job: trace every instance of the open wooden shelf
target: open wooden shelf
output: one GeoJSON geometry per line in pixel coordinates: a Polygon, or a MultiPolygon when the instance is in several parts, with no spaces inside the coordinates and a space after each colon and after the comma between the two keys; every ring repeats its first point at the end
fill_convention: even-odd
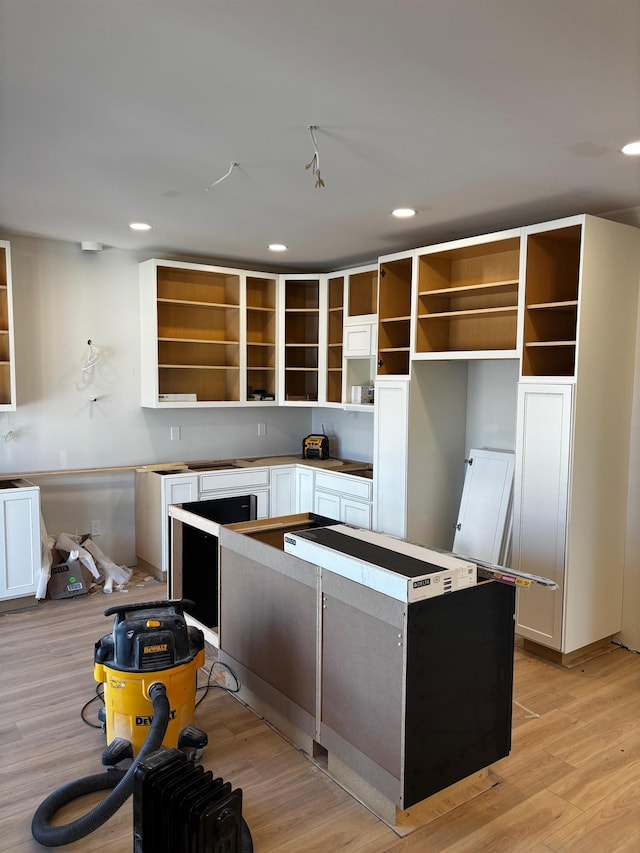
{"type": "Polygon", "coordinates": [[[345,276],[337,276],[328,279],[327,304],[327,386],[326,390],[327,402],[340,403],[342,399],[342,364],[343,342],[344,300],[345,276]]]}
{"type": "Polygon", "coordinates": [[[276,394],[276,279],[258,277],[247,275],[246,286],[246,398],[255,402],[254,395],[258,394],[275,400],[276,394]]]}
{"type": "Polygon", "coordinates": [[[348,292],[348,316],[352,317],[370,315],[377,313],[378,292],[378,273],[377,268],[369,271],[363,271],[359,273],[354,273],[349,276],[348,292]]]}
{"type": "Polygon", "coordinates": [[[523,335],[523,353],[522,376],[575,376],[575,361],[580,261],[581,225],[576,225],[562,229],[530,235],[527,240],[527,256],[525,286],[525,305],[523,335]]]}
{"type": "Polygon", "coordinates": [[[9,288],[10,274],[9,266],[10,260],[8,243],[0,246],[0,406],[5,410],[15,407],[14,393],[15,383],[13,376],[14,366],[12,362],[13,354],[12,335],[10,301],[11,296],[9,288]]]}
{"type": "Polygon", "coordinates": [[[416,353],[510,351],[516,351],[520,241],[517,236],[484,244],[468,245],[420,256],[418,262],[418,295],[416,341],[416,353]]]}
{"type": "Polygon", "coordinates": [[[286,279],[284,284],[285,300],[285,345],[284,349],[285,367],[284,378],[285,384],[284,395],[286,400],[318,402],[318,368],[320,284],[318,279],[286,279]]]}
{"type": "Polygon", "coordinates": [[[378,375],[409,375],[409,359],[408,350],[410,346],[411,328],[412,268],[412,257],[403,258],[382,262],[380,266],[379,281],[378,327],[378,375]]]}

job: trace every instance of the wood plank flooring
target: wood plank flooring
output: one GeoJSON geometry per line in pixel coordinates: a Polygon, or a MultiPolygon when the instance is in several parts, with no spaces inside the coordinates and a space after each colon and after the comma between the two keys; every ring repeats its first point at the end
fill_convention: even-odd
{"type": "MultiPolygon", "coordinates": [[[[568,671],[516,648],[514,725],[512,754],[491,767],[497,783],[492,788],[402,839],[232,696],[220,689],[211,689],[197,710],[197,724],[209,733],[209,742],[200,763],[244,790],[243,814],[252,832],[256,853],[337,853],[438,853],[442,851],[525,851],[529,853],[577,851],[640,851],[640,656],[619,649],[568,671]]],[[[0,615],[0,849],[6,853],[43,850],[31,837],[31,816],[45,796],[67,781],[101,771],[102,731],[88,727],[79,719],[82,705],[94,696],[93,643],[111,630],[111,619],[103,616],[105,608],[126,601],[150,601],[164,598],[164,587],[153,580],[132,582],[127,593],[98,594],[74,600],[46,601],[34,609],[0,615]]],[[[63,849],[71,851],[117,853],[132,850],[132,800],[96,833],[63,849]]],[[[69,807],[60,817],[63,823],[83,813],[102,795],[95,795],[69,807]]],[[[86,713],[95,720],[97,702],[86,713]]],[[[209,649],[208,664],[215,658],[209,649]]]]}

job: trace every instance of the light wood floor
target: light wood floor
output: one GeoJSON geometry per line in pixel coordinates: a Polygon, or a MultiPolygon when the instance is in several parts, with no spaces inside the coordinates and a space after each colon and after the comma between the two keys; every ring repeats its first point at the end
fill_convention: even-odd
{"type": "MultiPolygon", "coordinates": [[[[640,851],[640,656],[620,649],[569,671],[516,649],[513,753],[493,766],[497,782],[493,788],[402,839],[228,693],[212,689],[197,710],[197,725],[209,732],[209,742],[200,763],[244,790],[244,815],[252,832],[256,853],[299,853],[347,851],[354,853],[436,853],[440,851],[604,851],[640,851]]],[[[80,707],[94,695],[93,652],[94,642],[111,630],[111,620],[103,616],[104,609],[125,600],[148,601],[164,598],[164,587],[151,580],[143,586],[132,585],[129,592],[44,603],[36,609],[0,615],[0,849],[8,853],[42,850],[29,833],[32,815],[45,796],[65,782],[99,771],[104,735],[80,720],[80,707]]],[[[125,853],[132,849],[132,812],[131,799],[100,831],[62,850],[125,853]]],[[[95,796],[61,814],[65,821],[85,812],[95,800],[95,796]]]]}

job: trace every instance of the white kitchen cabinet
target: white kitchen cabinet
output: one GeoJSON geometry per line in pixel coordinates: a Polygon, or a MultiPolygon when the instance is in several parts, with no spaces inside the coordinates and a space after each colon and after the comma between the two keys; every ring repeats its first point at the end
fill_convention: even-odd
{"type": "Polygon", "coordinates": [[[357,527],[370,530],[372,526],[372,503],[348,497],[341,497],[340,520],[347,524],[357,527]]]}
{"type": "Polygon", "coordinates": [[[412,318],[413,286],[415,252],[408,252],[380,257],[379,262],[378,320],[378,346],[377,361],[378,377],[393,376],[409,376],[412,329],[412,318]]]}
{"type": "Polygon", "coordinates": [[[517,630],[531,647],[542,645],[556,652],[561,663],[593,644],[601,644],[621,628],[623,578],[638,283],[640,275],[640,239],[636,228],[589,216],[579,216],[525,229],[526,265],[521,382],[519,390],[514,510],[514,567],[551,578],[559,584],[558,592],[541,595],[541,589],[519,591],[517,630]]]}
{"type": "Polygon", "coordinates": [[[227,406],[231,404],[254,405],[277,400],[277,276],[209,265],[152,259],[140,264],[141,363],[141,402],[144,407],[159,408],[227,406]]]}
{"type": "Polygon", "coordinates": [[[326,398],[327,404],[351,405],[351,385],[372,384],[372,379],[375,374],[377,293],[378,271],[377,264],[334,273],[328,277],[327,322],[327,383],[326,398]]]}
{"type": "Polygon", "coordinates": [[[199,474],[192,472],[174,472],[158,470],[138,470],[135,474],[135,519],[136,551],[138,564],[162,579],[170,566],[168,506],[172,504],[179,504],[198,500],[199,486],[199,474]]]}
{"type": "Polygon", "coordinates": [[[285,516],[296,512],[296,465],[273,466],[270,471],[270,515],[274,517],[285,516]]]}
{"type": "Polygon", "coordinates": [[[360,527],[371,530],[372,512],[372,481],[365,477],[322,470],[316,472],[315,478],[314,499],[313,511],[317,514],[360,527]]]}
{"type": "Polygon", "coordinates": [[[368,358],[375,356],[376,334],[375,320],[367,323],[361,323],[345,325],[344,330],[344,356],[347,358],[368,358]]]}
{"type": "Polygon", "coordinates": [[[0,600],[5,600],[35,595],[41,568],[40,505],[39,488],[25,481],[0,481],[0,600]]]}
{"type": "Polygon", "coordinates": [[[317,514],[339,521],[341,520],[340,498],[339,494],[337,494],[316,489],[314,493],[314,502],[313,511],[317,514]]]}
{"type": "Polygon", "coordinates": [[[377,378],[375,385],[373,468],[375,472],[373,492],[373,526],[375,531],[406,539],[407,527],[407,503],[409,398],[410,382],[409,378],[387,379],[377,378]]]}
{"type": "Polygon", "coordinates": [[[521,571],[546,577],[559,585],[555,592],[536,585],[519,596],[517,604],[517,626],[520,634],[543,645],[559,649],[562,641],[562,618],[565,588],[565,553],[573,398],[573,385],[520,384],[518,397],[517,470],[515,480],[515,496],[514,527],[517,532],[512,562],[521,571]]]}
{"type": "Polygon", "coordinates": [[[297,513],[308,512],[312,512],[314,504],[314,476],[315,472],[313,468],[301,465],[297,465],[295,473],[296,483],[295,489],[296,495],[296,502],[295,504],[297,513]]]}
{"type": "Polygon", "coordinates": [[[12,285],[10,251],[10,243],[6,241],[0,241],[0,411],[13,411],[16,407],[16,391],[14,341],[13,313],[12,285]]]}
{"type": "Polygon", "coordinates": [[[299,406],[317,405],[326,401],[327,301],[327,280],[325,275],[318,276],[297,274],[281,276],[280,325],[283,330],[284,358],[281,363],[280,384],[282,391],[281,404],[299,406]]]}

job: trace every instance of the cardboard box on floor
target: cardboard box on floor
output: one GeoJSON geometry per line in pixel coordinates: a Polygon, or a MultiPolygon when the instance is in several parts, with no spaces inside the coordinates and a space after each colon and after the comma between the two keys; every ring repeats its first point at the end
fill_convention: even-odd
{"type": "Polygon", "coordinates": [[[47,593],[51,599],[63,599],[86,595],[93,580],[91,575],[78,559],[68,560],[68,554],[53,549],[52,555],[53,561],[51,569],[51,574],[47,587],[47,593]]]}

